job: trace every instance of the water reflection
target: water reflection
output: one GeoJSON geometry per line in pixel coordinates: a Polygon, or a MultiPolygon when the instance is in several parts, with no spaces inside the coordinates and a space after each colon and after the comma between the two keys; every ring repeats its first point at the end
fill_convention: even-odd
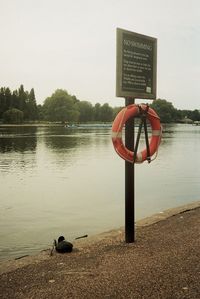
{"type": "Polygon", "coordinates": [[[103,144],[101,143],[105,144],[110,142],[108,138],[104,138],[105,135],[108,135],[108,130],[103,129],[97,131],[85,129],[74,129],[59,128],[55,129],[48,130],[48,133],[44,135],[44,140],[47,147],[52,150],[55,150],[60,149],[58,150],[71,149],[76,150],[77,147],[86,148],[90,147],[94,143],[98,145],[103,144]]]}
{"type": "Polygon", "coordinates": [[[4,127],[0,127],[0,135],[3,136],[7,135],[12,136],[16,135],[21,136],[30,135],[28,136],[36,134],[38,130],[38,127],[34,126],[10,126],[6,127],[6,126],[4,127]]]}
{"type": "Polygon", "coordinates": [[[56,135],[58,136],[47,135],[44,139],[46,146],[51,150],[60,150],[75,149],[76,147],[83,146],[88,146],[90,145],[92,141],[92,137],[90,136],[86,136],[82,135],[80,139],[80,135],[56,135]]]}
{"type": "MultiPolygon", "coordinates": [[[[99,129],[95,130],[83,129],[75,129],[71,130],[60,127],[48,127],[30,128],[0,128],[0,177],[1,187],[0,216],[0,239],[6,239],[4,243],[0,245],[0,257],[6,257],[27,254],[51,246],[52,239],[63,233],[72,239],[81,234],[92,234],[118,227],[124,225],[124,161],[115,153],[111,140],[110,129],[99,129]]],[[[157,159],[149,164],[136,165],[136,220],[165,209],[199,199],[200,189],[199,179],[200,175],[200,159],[198,159],[200,144],[200,127],[180,125],[172,125],[163,127],[163,136],[157,159]],[[197,157],[193,163],[191,156],[197,157]]]]}
{"type": "Polygon", "coordinates": [[[14,137],[10,138],[10,137],[8,138],[0,138],[0,151],[1,153],[14,152],[20,152],[31,151],[35,151],[37,144],[37,138],[31,137],[14,137]]]}
{"type": "Polygon", "coordinates": [[[37,136],[36,138],[37,131],[37,127],[10,127],[6,128],[1,128],[0,131],[0,151],[1,153],[14,152],[16,152],[35,151],[37,144],[37,136]]]}
{"type": "MultiPolygon", "coordinates": [[[[98,152],[100,153],[103,151],[105,154],[107,148],[111,146],[110,130],[106,129],[99,130],[77,129],[72,130],[60,128],[55,130],[48,130],[44,136],[39,141],[38,152],[45,151],[46,160],[45,165],[48,169],[52,169],[55,173],[59,173],[59,178],[63,180],[67,178],[80,166],[81,170],[84,166],[87,168],[88,160],[92,160],[94,156],[98,161],[98,152]],[[72,169],[72,166],[76,168],[72,169]]],[[[87,176],[87,169],[85,171],[85,176],[87,176]]]]}

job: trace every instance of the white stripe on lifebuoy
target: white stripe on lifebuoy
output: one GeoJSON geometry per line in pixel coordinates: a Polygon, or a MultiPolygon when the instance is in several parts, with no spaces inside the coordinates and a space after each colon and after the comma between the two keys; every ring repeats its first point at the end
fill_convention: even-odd
{"type": "Polygon", "coordinates": [[[112,132],[112,138],[118,138],[116,137],[121,138],[122,138],[122,132],[112,132]]]}
{"type": "Polygon", "coordinates": [[[152,135],[155,136],[161,136],[161,130],[152,130],[152,135]]]}

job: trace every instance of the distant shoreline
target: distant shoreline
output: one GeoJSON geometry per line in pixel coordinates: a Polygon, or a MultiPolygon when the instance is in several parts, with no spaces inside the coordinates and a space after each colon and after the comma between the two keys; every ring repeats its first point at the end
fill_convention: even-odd
{"type": "Polygon", "coordinates": [[[0,127],[46,127],[57,126],[61,127],[65,126],[62,124],[46,123],[25,123],[23,124],[0,124],[0,127]]]}
{"type": "MultiPolygon", "coordinates": [[[[52,122],[42,123],[39,122],[35,123],[28,123],[14,124],[10,124],[0,123],[0,128],[3,127],[60,127],[73,128],[84,127],[86,128],[91,126],[106,127],[110,127],[112,126],[112,122],[98,122],[94,123],[90,122],[80,123],[74,123],[70,124],[66,123],[50,123],[52,122]]],[[[161,123],[164,125],[168,125],[183,124],[187,125],[200,126],[200,122],[189,123],[185,123],[176,122],[172,123],[161,123]]]]}
{"type": "Polygon", "coordinates": [[[101,127],[109,127],[113,124],[111,123],[89,123],[85,122],[87,123],[79,123],[71,124],[53,123],[32,123],[14,124],[0,124],[0,127],[57,127],[74,128],[79,128],[81,127],[88,128],[92,126],[101,127]]]}

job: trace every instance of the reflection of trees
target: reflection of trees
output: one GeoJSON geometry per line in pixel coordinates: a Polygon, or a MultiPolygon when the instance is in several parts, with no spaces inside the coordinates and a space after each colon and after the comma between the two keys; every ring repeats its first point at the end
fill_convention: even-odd
{"type": "Polygon", "coordinates": [[[98,153],[107,146],[111,146],[110,129],[104,129],[103,130],[97,129],[66,129],[58,128],[60,129],[49,130],[45,132],[45,135],[43,135],[43,141],[45,144],[45,151],[46,163],[48,163],[50,168],[52,167],[60,171],[65,171],[69,165],[71,166],[77,163],[88,163],[85,161],[95,156],[98,160],[98,153]]]}
{"type": "Polygon", "coordinates": [[[36,135],[37,129],[36,127],[13,127],[11,128],[7,128],[1,133],[0,140],[0,152],[4,153],[6,152],[10,152],[14,151],[15,152],[34,151],[36,148],[37,143],[37,139],[36,135]]]}
{"type": "Polygon", "coordinates": [[[0,164],[0,171],[2,172],[6,171],[7,172],[18,173],[19,169],[23,171],[30,169],[32,170],[35,166],[35,161],[36,155],[35,155],[37,143],[37,139],[36,135],[37,129],[36,127],[7,127],[5,128],[0,128],[0,151],[1,155],[0,164]]]}
{"type": "Polygon", "coordinates": [[[45,165],[59,165],[59,169],[66,166],[66,163],[70,164],[82,157],[89,157],[94,154],[98,155],[98,151],[107,146],[111,146],[110,129],[105,128],[101,129],[67,129],[63,127],[44,127],[40,128],[32,127],[8,127],[6,128],[0,128],[0,153],[4,153],[0,162],[1,168],[19,168],[34,167],[37,158],[37,160],[44,156],[45,158],[45,165]],[[35,155],[37,151],[37,156],[35,155]]]}
{"type": "Polygon", "coordinates": [[[162,145],[167,146],[171,145],[171,144],[173,141],[174,136],[176,128],[177,125],[175,124],[163,124],[162,127],[162,137],[161,142],[162,140],[162,145]]]}
{"type": "Polygon", "coordinates": [[[56,135],[46,135],[44,140],[47,147],[54,152],[63,153],[63,154],[68,152],[70,151],[73,155],[73,151],[75,153],[78,149],[78,151],[86,149],[91,146],[92,146],[93,140],[93,136],[90,134],[83,133],[83,134],[77,131],[76,132],[72,131],[64,134],[58,134],[58,131],[56,135]]]}
{"type": "Polygon", "coordinates": [[[5,136],[10,135],[17,135],[21,136],[22,135],[27,135],[25,136],[30,135],[28,136],[36,134],[38,129],[36,126],[11,126],[9,127],[2,127],[0,128],[0,132],[2,136],[7,135],[5,136]]]}
{"type": "Polygon", "coordinates": [[[74,149],[80,146],[86,145],[88,147],[91,142],[91,138],[84,138],[86,139],[80,141],[80,137],[72,136],[45,136],[45,143],[48,147],[49,148],[54,150],[57,149],[57,150],[62,149],[62,150],[66,149],[74,149]]]}
{"type": "Polygon", "coordinates": [[[14,137],[12,138],[1,138],[0,141],[0,152],[4,153],[7,152],[12,152],[10,151],[19,152],[30,151],[34,151],[36,147],[37,143],[37,140],[35,136],[35,138],[21,137],[14,137]]]}
{"type": "Polygon", "coordinates": [[[98,130],[90,129],[72,129],[72,130],[64,128],[58,128],[53,130],[49,129],[48,134],[45,134],[45,144],[51,149],[55,150],[55,149],[59,150],[60,149],[64,150],[73,149],[73,150],[77,149],[90,147],[91,145],[94,146],[95,144],[100,145],[100,143],[106,144],[105,143],[110,143],[110,138],[106,136],[105,138],[104,133],[111,132],[107,129],[102,130],[96,129],[98,130]]]}

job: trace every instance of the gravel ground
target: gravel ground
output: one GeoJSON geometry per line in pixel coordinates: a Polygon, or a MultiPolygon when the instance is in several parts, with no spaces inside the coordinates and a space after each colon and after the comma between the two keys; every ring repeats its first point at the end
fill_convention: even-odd
{"type": "Polygon", "coordinates": [[[0,298],[13,299],[18,298],[22,299],[64,298],[136,298],[150,299],[165,298],[169,299],[200,298],[200,207],[199,203],[194,206],[182,209],[172,213],[168,212],[147,221],[137,225],[136,234],[136,242],[131,244],[125,244],[123,228],[97,236],[94,240],[76,242],[74,252],[67,254],[59,254],[55,253],[50,258],[48,249],[36,257],[29,257],[16,261],[9,261],[0,264],[0,298]]]}

